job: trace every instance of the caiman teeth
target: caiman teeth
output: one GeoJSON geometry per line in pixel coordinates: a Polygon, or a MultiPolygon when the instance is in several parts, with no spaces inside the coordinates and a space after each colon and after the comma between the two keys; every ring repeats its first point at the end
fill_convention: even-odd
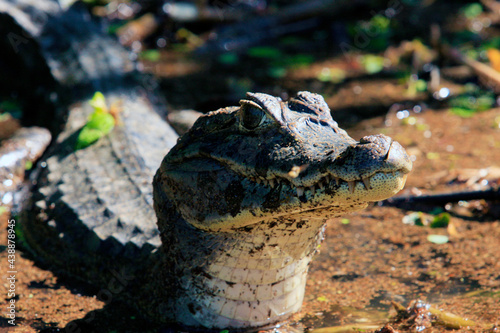
{"type": "Polygon", "coordinates": [[[356,181],[348,181],[349,191],[351,194],[354,193],[356,184],[356,181]]]}
{"type": "Polygon", "coordinates": [[[296,190],[297,196],[300,197],[304,194],[304,187],[297,187],[296,190]]]}
{"type": "MultiPolygon", "coordinates": [[[[306,190],[311,191],[311,195],[314,195],[317,190],[325,190],[334,179],[336,185],[339,186],[343,183],[347,183],[349,189],[349,193],[352,194],[355,192],[357,183],[362,182],[364,186],[367,191],[372,189],[371,182],[371,176],[365,177],[361,177],[361,179],[346,181],[339,177],[333,175],[327,174],[314,184],[307,186],[296,186],[290,183],[289,186],[296,189],[296,195],[299,197],[303,196],[306,190]]],[[[249,177],[250,180],[259,184],[270,187],[270,188],[274,188],[280,184],[280,179],[273,178],[269,179],[263,177],[257,176],[255,177],[249,177]]]]}
{"type": "Polygon", "coordinates": [[[370,177],[364,177],[363,179],[362,177],[362,182],[364,183],[366,190],[368,190],[372,189],[370,182],[370,177]]]}

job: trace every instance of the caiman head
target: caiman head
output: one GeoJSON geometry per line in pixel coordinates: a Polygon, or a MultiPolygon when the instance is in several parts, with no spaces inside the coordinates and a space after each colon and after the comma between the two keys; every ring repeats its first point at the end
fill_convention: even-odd
{"type": "Polygon", "coordinates": [[[240,101],[240,107],[231,107],[212,112],[200,118],[189,132],[181,138],[164,160],[161,169],[171,189],[169,197],[186,220],[195,227],[207,230],[218,230],[243,227],[270,217],[301,214],[313,217],[336,216],[366,207],[368,203],[391,197],[403,188],[406,178],[412,167],[409,157],[399,143],[384,135],[366,136],[358,142],[353,139],[332,119],[329,107],[321,96],[308,92],[299,92],[296,98],[284,103],[281,99],[262,93],[248,93],[247,98],[240,101]]]}
{"type": "Polygon", "coordinates": [[[368,203],[390,197],[402,189],[412,165],[405,151],[398,143],[383,135],[367,136],[356,142],[332,119],[328,106],[320,95],[301,91],[297,97],[287,102],[265,94],[249,92],[239,107],[224,108],[201,117],[164,159],[154,179],[154,202],[165,255],[165,277],[162,282],[166,297],[173,300],[169,312],[174,314],[175,320],[183,325],[216,329],[267,327],[285,319],[300,309],[304,294],[308,266],[323,237],[326,219],[366,207],[368,203]]]}

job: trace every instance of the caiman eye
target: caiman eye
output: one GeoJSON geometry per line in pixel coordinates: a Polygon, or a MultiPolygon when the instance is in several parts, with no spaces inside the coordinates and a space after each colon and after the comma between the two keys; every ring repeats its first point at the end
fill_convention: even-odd
{"type": "Polygon", "coordinates": [[[253,130],[257,128],[264,120],[266,116],[265,112],[261,109],[251,105],[242,105],[240,113],[240,120],[243,127],[249,130],[253,130]]]}

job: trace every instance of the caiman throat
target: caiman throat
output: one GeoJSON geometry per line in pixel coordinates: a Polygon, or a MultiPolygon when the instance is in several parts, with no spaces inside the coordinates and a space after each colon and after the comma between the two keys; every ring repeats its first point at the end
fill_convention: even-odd
{"type": "Polygon", "coordinates": [[[365,208],[368,203],[389,198],[402,189],[413,164],[400,144],[383,135],[366,136],[357,142],[338,126],[331,116],[330,110],[321,95],[300,91],[296,97],[287,102],[263,93],[249,93],[239,106],[224,108],[201,117],[165,157],[154,179],[154,202],[163,248],[167,273],[162,282],[166,291],[174,300],[171,308],[176,321],[184,325],[217,329],[266,327],[281,321],[299,310],[302,304],[308,267],[324,235],[324,228],[327,219],[365,208]]]}

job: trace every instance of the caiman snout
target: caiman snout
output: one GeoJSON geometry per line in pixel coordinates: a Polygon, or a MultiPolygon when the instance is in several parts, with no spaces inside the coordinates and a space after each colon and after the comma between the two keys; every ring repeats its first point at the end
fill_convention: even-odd
{"type": "Polygon", "coordinates": [[[405,174],[409,173],[412,168],[412,162],[404,149],[398,142],[387,136],[380,134],[362,137],[358,144],[357,143],[347,148],[334,163],[337,168],[337,172],[342,179],[349,180],[353,180],[372,175],[376,172],[392,172],[399,171],[405,174]]]}
{"type": "Polygon", "coordinates": [[[405,173],[409,173],[412,168],[412,163],[404,148],[396,141],[389,137],[382,134],[366,136],[359,141],[359,145],[368,145],[368,150],[371,150],[371,153],[377,155],[377,159],[383,156],[383,160],[387,166],[402,172],[405,173]]]}

